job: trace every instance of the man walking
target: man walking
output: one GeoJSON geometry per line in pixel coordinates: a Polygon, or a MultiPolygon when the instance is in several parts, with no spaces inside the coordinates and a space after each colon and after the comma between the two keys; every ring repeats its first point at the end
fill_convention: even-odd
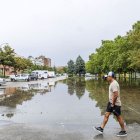
{"type": "Polygon", "coordinates": [[[114,75],[115,76],[113,72],[109,72],[108,75],[107,79],[110,84],[109,89],[109,102],[108,102],[106,111],[102,125],[99,127],[95,127],[95,128],[98,132],[102,134],[104,130],[104,128],[108,121],[110,114],[112,113],[116,116],[119,123],[121,127],[121,131],[116,135],[119,136],[127,136],[127,134],[125,128],[123,119],[121,115],[121,107],[120,92],[120,88],[118,82],[114,79],[114,75]]]}

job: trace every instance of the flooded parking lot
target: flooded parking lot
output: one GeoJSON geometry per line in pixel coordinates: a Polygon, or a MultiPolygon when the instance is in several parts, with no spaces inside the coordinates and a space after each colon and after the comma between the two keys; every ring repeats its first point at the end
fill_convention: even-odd
{"type": "MultiPolygon", "coordinates": [[[[118,124],[114,116],[112,115],[107,126],[106,127],[104,135],[99,135],[94,131],[93,126],[97,126],[101,124],[108,100],[108,83],[104,81],[92,79],[79,78],[71,79],[56,81],[40,81],[31,83],[25,82],[27,83],[10,83],[5,87],[0,88],[1,97],[0,104],[0,127],[2,132],[0,135],[1,139],[30,139],[59,139],[69,140],[106,139],[112,139],[116,140],[121,139],[114,136],[120,129],[118,124]],[[8,132],[8,135],[5,133],[8,132]]],[[[128,137],[122,139],[140,139],[139,131],[140,129],[139,125],[140,123],[140,81],[138,80],[136,81],[120,81],[121,88],[122,110],[123,116],[125,120],[127,126],[128,132],[128,137]]]]}

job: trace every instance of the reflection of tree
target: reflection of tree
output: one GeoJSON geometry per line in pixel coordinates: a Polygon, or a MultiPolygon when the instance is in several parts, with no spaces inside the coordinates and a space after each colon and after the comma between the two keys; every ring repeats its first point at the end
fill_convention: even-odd
{"type": "Polygon", "coordinates": [[[83,96],[85,92],[85,88],[86,84],[85,82],[85,78],[81,78],[77,77],[79,78],[71,78],[67,79],[68,91],[69,94],[71,95],[75,94],[73,93],[76,92],[76,94],[79,99],[83,96]]]}
{"type": "Polygon", "coordinates": [[[5,115],[9,118],[11,118],[15,115],[12,113],[11,114],[7,114],[5,115]]]}
{"type": "Polygon", "coordinates": [[[123,89],[121,86],[121,92],[122,108],[122,113],[125,118],[126,123],[129,124],[133,123],[135,122],[140,124],[140,87],[136,87],[136,84],[135,87],[131,86],[124,86],[123,84],[123,89]]]}
{"type": "MultiPolygon", "coordinates": [[[[33,96],[37,93],[43,94],[42,95],[47,93],[48,91],[49,93],[48,89],[32,89],[37,87],[34,85],[33,84],[31,89],[31,85],[30,88],[27,90],[20,90],[23,88],[19,89],[13,88],[14,89],[10,88],[12,89],[12,93],[8,94],[4,94],[4,97],[2,94],[0,97],[0,106],[5,106],[14,108],[18,105],[20,104],[21,106],[23,102],[26,101],[31,100],[33,96]]],[[[10,113],[6,114],[6,117],[11,118],[14,116],[14,113],[10,113]]],[[[10,91],[8,87],[8,90],[5,90],[7,91],[9,90],[10,91]]],[[[5,116],[4,114],[1,116],[5,116]]]]}
{"type": "Polygon", "coordinates": [[[85,91],[86,84],[85,79],[86,78],[78,78],[76,79],[75,88],[76,94],[79,99],[84,95],[85,91]]]}
{"type": "Polygon", "coordinates": [[[89,96],[92,100],[96,100],[97,102],[96,107],[99,107],[101,111],[101,114],[104,114],[107,102],[108,102],[108,84],[105,82],[98,80],[100,81],[93,80],[90,80],[86,81],[86,88],[89,92],[89,96]]]}
{"type": "Polygon", "coordinates": [[[21,90],[17,90],[15,93],[8,97],[6,97],[0,101],[0,106],[17,107],[15,106],[18,104],[22,104],[24,101],[31,100],[34,95],[34,94],[33,90],[25,91],[21,90]]]}
{"type": "Polygon", "coordinates": [[[72,95],[74,94],[75,86],[75,79],[73,78],[69,78],[67,81],[68,88],[68,92],[71,96],[72,95]]]}
{"type": "MultiPolygon", "coordinates": [[[[129,81],[128,82],[126,81],[125,83],[121,81],[119,81],[121,89],[121,93],[122,109],[122,113],[125,120],[127,124],[130,124],[136,122],[140,124],[140,106],[139,108],[140,102],[140,91],[139,80],[135,82],[133,81],[131,85],[129,81]]],[[[86,82],[86,88],[89,92],[89,97],[93,100],[97,101],[97,102],[96,106],[100,108],[102,116],[104,114],[106,107],[106,105],[108,101],[108,86],[109,86],[107,82],[101,81],[89,80],[87,81],[86,82]]]]}
{"type": "Polygon", "coordinates": [[[50,89],[41,89],[43,90],[38,90],[38,92],[42,95],[47,94],[45,93],[51,92],[50,89]]]}

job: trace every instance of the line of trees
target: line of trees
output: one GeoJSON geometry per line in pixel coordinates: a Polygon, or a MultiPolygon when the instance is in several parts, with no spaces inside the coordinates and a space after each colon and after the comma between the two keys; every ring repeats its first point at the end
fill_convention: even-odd
{"type": "Polygon", "coordinates": [[[139,21],[133,25],[131,30],[128,32],[127,32],[125,36],[118,36],[113,40],[103,40],[101,45],[100,48],[96,49],[96,52],[91,54],[89,57],[89,61],[86,64],[86,68],[87,72],[89,72],[93,74],[97,73],[99,74],[106,73],[111,70],[116,72],[117,73],[124,73],[124,76],[126,76],[126,73],[130,73],[132,76],[132,73],[135,73],[140,71],[140,21],[139,21]]]}
{"type": "Polygon", "coordinates": [[[85,61],[83,60],[81,56],[78,56],[75,63],[73,60],[69,60],[67,64],[68,64],[67,71],[68,75],[70,76],[79,75],[80,76],[85,75],[86,72],[85,67],[85,61]]]}
{"type": "Polygon", "coordinates": [[[13,73],[14,71],[15,73],[18,71],[24,70],[28,68],[31,68],[33,66],[32,62],[28,59],[21,57],[16,56],[14,49],[12,49],[9,45],[5,45],[5,46],[0,48],[0,65],[4,66],[3,67],[3,75],[5,78],[5,74],[6,68],[7,66],[15,68],[14,69],[13,73]]]}
{"type": "Polygon", "coordinates": [[[9,45],[5,45],[5,46],[0,48],[0,65],[4,66],[3,67],[3,75],[5,78],[5,74],[6,68],[7,66],[15,68],[14,69],[14,71],[12,72],[16,73],[18,71],[22,71],[26,70],[30,71],[39,69],[40,70],[53,70],[56,68],[52,68],[45,66],[41,66],[35,65],[28,59],[21,57],[16,56],[16,54],[14,50],[15,49],[12,49],[9,45]]]}

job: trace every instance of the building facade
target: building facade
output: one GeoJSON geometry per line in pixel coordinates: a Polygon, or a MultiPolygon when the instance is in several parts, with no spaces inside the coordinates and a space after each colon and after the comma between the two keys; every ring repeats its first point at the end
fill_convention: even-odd
{"type": "Polygon", "coordinates": [[[40,56],[35,58],[31,56],[30,56],[27,58],[31,60],[33,64],[41,66],[44,66],[51,67],[51,59],[50,58],[46,58],[46,57],[42,55],[40,56]]]}
{"type": "MultiPolygon", "coordinates": [[[[5,75],[8,76],[14,73],[14,68],[9,66],[6,66],[5,69],[5,75]]],[[[3,76],[4,74],[4,68],[1,64],[0,66],[0,76],[3,76]]]]}

